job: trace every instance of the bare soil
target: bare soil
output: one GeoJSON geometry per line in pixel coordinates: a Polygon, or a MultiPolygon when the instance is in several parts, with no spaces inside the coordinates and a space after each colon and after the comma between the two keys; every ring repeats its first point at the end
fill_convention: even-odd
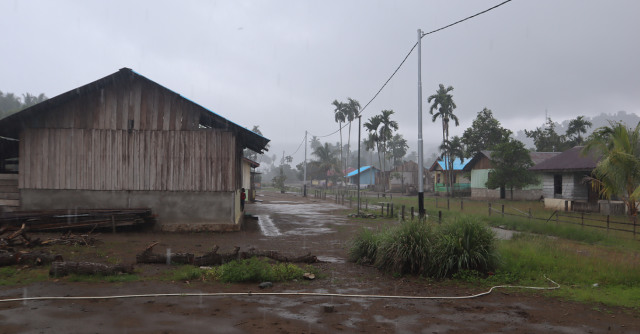
{"type": "Polygon", "coordinates": [[[27,296],[97,296],[166,293],[254,292],[253,295],[212,297],[208,296],[150,297],[102,300],[58,300],[0,303],[0,333],[330,333],[334,332],[403,333],[640,333],[640,315],[632,310],[566,301],[538,292],[514,290],[498,290],[489,295],[471,299],[443,299],[427,300],[297,296],[259,296],[255,292],[323,292],[347,294],[422,296],[461,296],[479,293],[487,289],[448,282],[436,282],[414,277],[395,277],[384,274],[375,269],[347,262],[348,241],[362,225],[372,226],[372,222],[347,219],[347,207],[294,194],[265,193],[258,193],[260,202],[246,205],[246,212],[259,216],[259,221],[248,221],[243,231],[232,233],[189,233],[175,234],[147,232],[103,233],[96,237],[103,242],[93,247],[57,246],[55,250],[64,253],[65,260],[135,263],[135,255],[156,240],[155,252],[189,252],[200,255],[218,245],[221,251],[231,251],[235,245],[244,249],[276,250],[284,254],[297,255],[312,253],[325,262],[315,264],[322,274],[317,280],[277,283],[271,288],[260,290],[257,284],[226,284],[218,282],[175,282],[157,279],[172,268],[165,265],[136,265],[143,280],[129,283],[75,283],[63,278],[29,285],[0,288],[0,299],[27,296]]]}

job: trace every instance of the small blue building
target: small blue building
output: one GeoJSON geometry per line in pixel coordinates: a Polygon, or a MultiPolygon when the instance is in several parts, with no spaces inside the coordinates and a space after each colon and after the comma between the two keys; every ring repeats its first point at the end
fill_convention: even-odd
{"type": "Polygon", "coordinates": [[[372,166],[362,166],[359,170],[355,170],[347,174],[350,184],[357,184],[358,180],[358,174],[360,174],[360,184],[365,186],[369,185],[373,185],[377,184],[375,183],[376,173],[380,171],[372,166]]]}

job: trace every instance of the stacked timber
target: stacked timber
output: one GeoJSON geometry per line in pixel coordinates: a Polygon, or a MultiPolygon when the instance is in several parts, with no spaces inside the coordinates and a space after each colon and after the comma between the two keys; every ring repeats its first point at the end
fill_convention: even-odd
{"type": "Polygon", "coordinates": [[[24,225],[30,231],[62,231],[80,229],[85,229],[107,228],[115,230],[117,227],[149,224],[155,222],[150,208],[139,208],[137,209],[98,209],[64,210],[26,211],[6,212],[0,216],[0,226],[4,227],[8,230],[18,230],[24,225]]]}
{"type": "Polygon", "coordinates": [[[20,205],[20,197],[18,185],[18,174],[0,174],[0,212],[9,212],[14,211],[18,209],[20,205]]]}

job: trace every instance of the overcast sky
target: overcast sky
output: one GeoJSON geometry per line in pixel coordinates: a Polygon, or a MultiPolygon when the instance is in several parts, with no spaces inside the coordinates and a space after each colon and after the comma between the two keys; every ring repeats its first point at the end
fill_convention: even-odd
{"type": "MultiPolygon", "coordinates": [[[[366,105],[417,41],[417,30],[430,31],[496,5],[502,0],[446,1],[256,1],[21,1],[0,0],[0,23],[2,54],[0,65],[0,90],[4,92],[40,94],[52,97],[128,67],[246,128],[257,125],[272,142],[269,154],[293,154],[303,139],[306,130],[319,137],[336,131],[331,102],[351,97],[366,105]]],[[[513,130],[532,129],[543,124],[546,112],[555,121],[618,111],[640,114],[640,0],[514,0],[501,7],[443,31],[422,38],[423,99],[434,93],[440,83],[453,86],[460,126],[451,130],[451,135],[461,135],[482,108],[490,108],[502,125],[513,130]]],[[[385,109],[393,109],[401,131],[412,147],[417,147],[417,54],[415,50],[391,82],[363,113],[363,121],[385,109]]],[[[432,123],[424,102],[424,147],[435,147],[442,141],[440,123],[432,123]]],[[[294,156],[296,164],[304,158],[304,146],[294,156]]],[[[337,143],[338,134],[321,139],[337,143]]]]}

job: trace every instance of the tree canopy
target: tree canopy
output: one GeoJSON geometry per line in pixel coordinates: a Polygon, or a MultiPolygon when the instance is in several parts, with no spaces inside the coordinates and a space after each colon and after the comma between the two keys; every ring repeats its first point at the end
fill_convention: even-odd
{"type": "Polygon", "coordinates": [[[508,141],[513,131],[502,127],[499,121],[493,117],[492,110],[485,108],[478,113],[476,118],[473,122],[471,126],[464,131],[461,141],[465,146],[465,156],[470,157],[483,150],[491,150],[495,145],[508,141]]]}
{"type": "Polygon", "coordinates": [[[622,122],[610,122],[609,126],[598,128],[589,138],[583,151],[585,154],[590,152],[602,156],[593,172],[592,184],[599,190],[600,194],[609,199],[616,196],[625,202],[629,215],[637,215],[637,202],[640,198],[640,122],[633,128],[628,128],[622,122]]]}
{"type": "Polygon", "coordinates": [[[513,188],[521,188],[538,182],[537,177],[528,169],[534,164],[530,156],[530,152],[526,149],[523,143],[512,138],[507,141],[496,145],[493,150],[490,159],[493,167],[488,176],[488,180],[486,183],[487,188],[492,189],[503,187],[511,190],[511,199],[513,199],[513,188]]]}

